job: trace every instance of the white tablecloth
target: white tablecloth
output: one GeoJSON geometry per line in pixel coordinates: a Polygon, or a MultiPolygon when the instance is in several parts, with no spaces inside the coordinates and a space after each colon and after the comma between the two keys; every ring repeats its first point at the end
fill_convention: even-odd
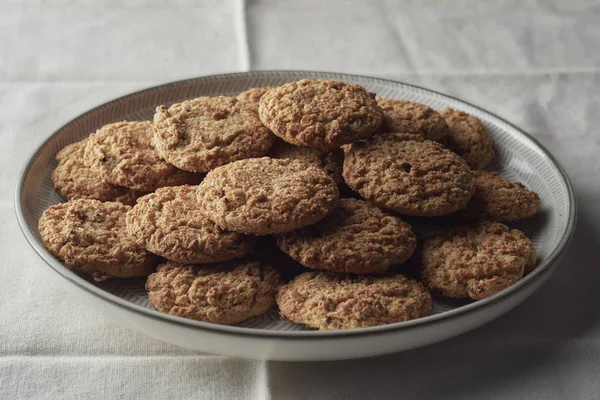
{"type": "Polygon", "coordinates": [[[0,399],[202,398],[290,398],[313,399],[333,398],[558,399],[600,399],[600,37],[600,3],[591,1],[350,1],[187,1],[138,0],[134,1],[0,0],[0,290],[0,399]],[[439,344],[409,352],[364,360],[320,363],[285,363],[244,360],[195,353],[151,339],[111,323],[40,278],[43,263],[28,247],[17,226],[13,209],[14,184],[27,156],[56,128],[89,108],[132,91],[165,82],[207,74],[258,69],[287,68],[339,71],[393,78],[445,92],[487,108],[532,133],[566,168],[575,186],[579,202],[579,225],[571,247],[561,266],[542,289],[510,313],[477,330],[439,344]]]}

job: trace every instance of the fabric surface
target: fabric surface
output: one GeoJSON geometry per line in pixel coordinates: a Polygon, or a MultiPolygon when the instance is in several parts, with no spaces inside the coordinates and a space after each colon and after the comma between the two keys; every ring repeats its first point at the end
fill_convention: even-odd
{"type": "Polygon", "coordinates": [[[600,245],[600,51],[600,3],[593,1],[462,1],[458,2],[410,1],[246,1],[138,0],[134,1],[0,0],[0,142],[3,150],[0,165],[0,399],[200,398],[300,399],[406,398],[443,399],[600,399],[600,245]],[[566,169],[578,194],[579,220],[575,237],[561,265],[540,290],[511,312],[481,328],[451,340],[413,351],[363,360],[316,363],[287,363],[244,360],[191,352],[139,334],[108,321],[45,281],[38,272],[46,265],[32,252],[19,230],[13,211],[14,183],[28,156],[50,133],[85,110],[126,93],[165,82],[214,73],[279,68],[337,71],[392,78],[447,93],[488,109],[528,131],[549,149],[566,169]]]}

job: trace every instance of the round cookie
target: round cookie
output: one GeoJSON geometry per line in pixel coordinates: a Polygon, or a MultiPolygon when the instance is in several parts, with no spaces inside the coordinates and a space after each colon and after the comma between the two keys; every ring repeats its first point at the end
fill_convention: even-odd
{"type": "Polygon", "coordinates": [[[146,285],[150,302],[158,311],[182,317],[219,324],[235,324],[257,315],[263,314],[275,305],[275,295],[280,285],[280,275],[278,271],[257,261],[238,260],[214,265],[186,265],[169,261],[159,266],[156,272],[149,276],[146,285]]]}
{"type": "Polygon", "coordinates": [[[305,79],[271,89],[259,99],[259,114],[262,121],[273,133],[289,143],[300,146],[315,147],[323,149],[332,149],[373,135],[382,122],[382,111],[377,105],[374,94],[366,91],[362,86],[331,80],[324,81],[305,79]]]}
{"type": "Polygon", "coordinates": [[[376,101],[383,111],[384,117],[382,127],[383,132],[417,133],[429,140],[437,140],[445,136],[448,132],[448,127],[443,117],[437,112],[429,107],[422,104],[408,101],[393,99],[380,98],[376,101]]]}
{"type": "Polygon", "coordinates": [[[535,250],[532,243],[522,232],[515,229],[511,230],[500,223],[486,221],[476,225],[466,225],[451,230],[447,234],[433,237],[424,241],[420,255],[422,281],[432,292],[446,297],[480,299],[490,296],[514,284],[526,273],[535,268],[535,250]]]}
{"type": "Polygon", "coordinates": [[[40,235],[45,246],[54,256],[62,260],[67,268],[89,274],[97,281],[112,277],[119,278],[127,278],[147,276],[153,271],[158,261],[156,257],[138,245],[128,234],[126,230],[125,215],[132,207],[116,202],[102,202],[90,199],[79,199],[51,206],[43,212],[38,224],[40,235]]]}
{"type": "Polygon", "coordinates": [[[126,187],[138,191],[152,191],[160,187],[199,183],[201,179],[201,175],[189,173],[178,169],[161,159],[151,145],[152,133],[151,129],[152,125],[149,121],[123,121],[103,126],[88,138],[85,150],[84,160],[86,165],[98,171],[104,180],[112,184],[126,187]]]}
{"type": "Polygon", "coordinates": [[[288,320],[322,330],[332,330],[361,328],[405,321],[422,317],[430,313],[432,308],[432,298],[428,291],[418,282],[409,279],[402,275],[396,275],[383,277],[367,276],[357,276],[320,272],[308,272],[297,277],[282,287],[277,295],[277,302],[282,316],[288,320]]]}
{"type": "Polygon", "coordinates": [[[540,198],[536,193],[520,183],[511,181],[503,177],[498,172],[478,171],[473,171],[475,186],[475,193],[464,211],[469,216],[475,216],[482,217],[489,220],[499,222],[511,222],[532,216],[539,212],[541,205],[540,198]]]}
{"type": "Polygon", "coordinates": [[[480,120],[466,113],[449,108],[447,108],[439,112],[445,120],[449,128],[448,134],[440,142],[454,152],[461,156],[473,170],[481,169],[488,165],[495,156],[492,139],[483,125],[480,120]]]}
{"type": "Polygon", "coordinates": [[[186,171],[205,172],[237,160],[264,156],[269,151],[274,138],[267,128],[263,126],[256,113],[255,107],[246,102],[242,102],[233,97],[201,97],[175,104],[169,107],[161,106],[156,109],[153,128],[154,136],[153,143],[159,155],[172,164],[186,171]]]}
{"type": "Polygon", "coordinates": [[[342,175],[343,165],[343,151],[338,148],[331,151],[325,151],[317,148],[294,146],[278,138],[269,152],[270,157],[278,159],[287,159],[303,161],[321,168],[331,177],[338,186],[344,183],[342,175]]]}
{"type": "Polygon", "coordinates": [[[416,246],[416,238],[411,229],[410,225],[363,200],[349,199],[341,199],[337,208],[325,218],[316,224],[302,229],[278,235],[277,244],[282,250],[304,266],[315,269],[358,274],[379,273],[387,271],[390,266],[403,263],[410,257],[416,246]]]}
{"type": "Polygon", "coordinates": [[[58,164],[51,176],[55,190],[59,192],[63,197],[69,200],[76,199],[96,199],[102,201],[116,201],[130,205],[135,204],[136,199],[143,194],[120,186],[116,186],[102,180],[100,175],[97,170],[86,167],[83,162],[85,147],[88,139],[82,141],[70,144],[57,153],[56,158],[58,164]]]}
{"type": "Polygon", "coordinates": [[[358,142],[345,147],[343,174],[346,183],[363,197],[378,206],[392,210],[404,215],[432,217],[451,213],[465,207],[474,192],[473,176],[470,169],[464,160],[438,143],[423,139],[417,134],[406,134],[388,133],[379,135],[367,141],[358,142]]]}
{"type": "Polygon", "coordinates": [[[160,188],[155,192],[140,198],[135,206],[127,214],[126,220],[128,232],[146,249],[160,256],[177,262],[193,264],[221,262],[247,255],[253,248],[256,238],[238,233],[224,231],[216,224],[202,215],[199,210],[197,198],[197,186],[181,186],[160,188]]]}
{"type": "Polygon", "coordinates": [[[264,235],[291,231],[317,222],[329,214],[337,204],[339,196],[337,187],[331,178],[321,169],[301,161],[272,159],[267,157],[253,159],[241,160],[218,168],[208,173],[198,190],[199,207],[202,212],[225,230],[258,235],[264,235]]]}

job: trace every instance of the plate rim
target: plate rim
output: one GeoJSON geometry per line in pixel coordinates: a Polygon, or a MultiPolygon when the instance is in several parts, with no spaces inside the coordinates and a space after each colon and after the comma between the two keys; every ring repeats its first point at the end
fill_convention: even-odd
{"type": "Polygon", "coordinates": [[[453,96],[419,86],[405,83],[391,79],[327,71],[303,70],[260,70],[256,71],[215,74],[174,81],[132,92],[103,103],[80,114],[58,128],[37,146],[27,158],[16,182],[15,199],[15,212],[19,227],[28,243],[55,273],[86,292],[117,307],[163,322],[181,325],[187,328],[205,330],[214,333],[239,336],[249,336],[266,339],[270,338],[299,340],[312,339],[325,339],[384,334],[408,330],[426,325],[438,323],[457,317],[481,311],[521,291],[551,272],[563,256],[573,236],[577,222],[577,202],[572,184],[565,170],[555,157],[536,139],[522,129],[489,111],[453,96]],[[23,212],[22,195],[26,178],[29,172],[32,162],[42,150],[60,131],[97,111],[145,93],[190,83],[218,79],[232,79],[244,77],[262,77],[285,74],[309,77],[316,74],[333,75],[340,78],[358,78],[369,81],[405,86],[428,92],[460,102],[491,116],[506,124],[528,140],[533,147],[547,157],[557,170],[562,181],[567,188],[569,213],[566,230],[544,264],[538,266],[535,270],[513,285],[491,296],[451,310],[413,320],[371,327],[328,331],[281,331],[214,324],[166,314],[132,303],[105,291],[69,270],[45,249],[37,240],[27,226],[23,212]]]}

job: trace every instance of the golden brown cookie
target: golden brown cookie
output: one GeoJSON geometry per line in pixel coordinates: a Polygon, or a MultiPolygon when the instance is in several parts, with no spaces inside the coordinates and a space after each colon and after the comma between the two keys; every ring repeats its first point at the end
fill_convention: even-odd
{"type": "Polygon", "coordinates": [[[493,142],[490,136],[480,120],[466,113],[449,108],[447,108],[439,112],[445,120],[449,128],[448,134],[440,142],[454,152],[461,156],[473,170],[481,169],[488,165],[494,157],[493,142]]]}
{"type": "Polygon", "coordinates": [[[181,185],[186,183],[195,184],[199,183],[202,176],[177,169],[172,165],[162,160],[152,147],[150,142],[152,136],[151,123],[147,121],[123,121],[103,126],[88,138],[85,150],[85,164],[91,168],[97,170],[104,180],[112,184],[126,187],[138,191],[152,191],[160,187],[181,185]]]}
{"type": "Polygon", "coordinates": [[[361,328],[405,321],[426,316],[432,310],[432,297],[420,282],[411,280],[402,275],[396,275],[383,277],[367,276],[357,276],[324,272],[308,272],[297,277],[282,287],[277,295],[277,302],[282,316],[288,320],[322,330],[332,330],[361,328]]]}
{"type": "Polygon", "coordinates": [[[318,80],[304,79],[271,89],[259,99],[259,114],[262,121],[273,133],[289,143],[300,146],[315,147],[323,149],[332,149],[354,141],[372,136],[382,122],[382,111],[377,105],[374,94],[366,91],[362,86],[331,80],[320,81],[318,80]]]}
{"type": "Polygon", "coordinates": [[[510,222],[529,217],[539,212],[541,205],[540,198],[536,193],[520,183],[511,181],[503,177],[498,172],[478,171],[473,171],[475,186],[475,193],[464,211],[465,215],[470,218],[477,217],[482,217],[488,220],[499,222],[510,222]]]}
{"type": "Polygon", "coordinates": [[[201,97],[175,104],[169,107],[159,106],[154,117],[154,145],[159,155],[172,164],[186,171],[205,172],[237,160],[264,156],[269,151],[274,138],[267,128],[263,126],[251,104],[240,102],[235,97],[201,97]]]}
{"type": "Polygon", "coordinates": [[[282,250],[304,266],[315,269],[358,274],[379,273],[385,272],[390,266],[403,263],[410,257],[416,246],[416,238],[408,224],[363,200],[349,199],[341,199],[337,208],[325,218],[316,224],[299,230],[278,235],[277,244],[282,250]]]}
{"type": "Polygon", "coordinates": [[[392,210],[404,215],[423,216],[436,216],[451,213],[465,207],[474,192],[473,176],[470,169],[464,160],[438,143],[422,139],[419,135],[387,133],[376,136],[366,141],[358,142],[345,147],[343,174],[346,183],[363,197],[378,206],[392,210]]]}
{"type": "Polygon", "coordinates": [[[403,100],[380,98],[376,101],[383,111],[384,118],[382,126],[382,132],[418,133],[428,140],[437,140],[445,136],[448,132],[448,127],[444,119],[439,113],[429,107],[422,104],[403,100]]]}
{"type": "Polygon", "coordinates": [[[480,299],[490,296],[514,284],[526,273],[535,268],[536,256],[532,242],[520,231],[509,228],[499,223],[486,221],[476,225],[464,225],[451,230],[446,234],[427,239],[423,244],[420,255],[421,275],[424,283],[432,292],[446,297],[480,299]]]}
{"type": "Polygon", "coordinates": [[[62,260],[67,268],[89,274],[96,280],[100,281],[110,277],[119,278],[126,278],[147,276],[153,271],[158,261],[157,257],[140,247],[129,235],[126,230],[125,215],[132,207],[116,202],[102,202],[90,199],[78,199],[64,203],[53,205],[43,212],[38,225],[40,235],[46,248],[56,257],[62,260]]]}
{"type": "Polygon", "coordinates": [[[343,152],[340,148],[327,151],[316,148],[295,146],[288,143],[278,138],[269,152],[270,157],[278,159],[287,159],[303,161],[321,168],[331,177],[338,186],[343,184],[342,169],[343,171],[343,152]]]}
{"type": "Polygon", "coordinates": [[[316,223],[330,213],[337,204],[339,196],[338,190],[332,179],[321,169],[301,161],[281,160],[265,157],[253,159],[242,160],[220,167],[208,173],[198,190],[199,207],[203,214],[226,230],[250,234],[261,235],[286,232],[316,223]]]}
{"type": "Polygon", "coordinates": [[[197,197],[197,186],[184,186],[160,188],[155,192],[140,198],[135,206],[126,214],[127,230],[144,248],[158,255],[173,261],[192,264],[221,262],[247,255],[253,248],[256,238],[238,233],[224,231],[217,224],[200,214],[197,197]]]}
{"type": "Polygon", "coordinates": [[[58,152],[56,159],[58,164],[51,177],[54,184],[55,190],[68,200],[77,199],[96,199],[102,201],[116,201],[130,205],[135,204],[136,199],[145,193],[140,192],[136,192],[121,186],[116,186],[102,180],[100,173],[96,170],[85,166],[83,161],[85,148],[88,139],[68,145],[58,152]]]}
{"type": "Polygon", "coordinates": [[[259,87],[257,88],[252,88],[245,91],[237,95],[236,98],[240,101],[250,103],[253,109],[255,109],[258,113],[258,107],[260,98],[269,90],[273,87],[259,87]]]}
{"type": "Polygon", "coordinates": [[[159,266],[156,272],[149,276],[146,285],[150,302],[159,311],[173,315],[218,324],[235,324],[257,315],[263,314],[275,305],[275,296],[280,284],[280,273],[273,268],[256,261],[236,260],[220,264],[202,265],[186,265],[169,261],[159,266]]]}

